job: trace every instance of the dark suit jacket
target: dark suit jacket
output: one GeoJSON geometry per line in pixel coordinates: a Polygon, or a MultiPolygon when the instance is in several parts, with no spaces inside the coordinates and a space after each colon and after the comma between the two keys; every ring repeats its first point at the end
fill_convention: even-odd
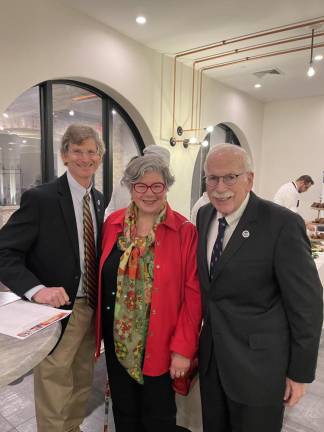
{"type": "MultiPolygon", "coordinates": [[[[77,228],[73,205],[72,198],[66,174],[50,183],[28,190],[22,195],[20,208],[12,215],[8,222],[0,231],[0,280],[9,288],[20,296],[33,287],[42,284],[49,287],[58,286],[63,286],[68,294],[73,305],[76,295],[81,275],[77,228]]],[[[93,188],[92,193],[97,222],[98,232],[97,244],[99,249],[100,232],[104,213],[103,195],[93,188]]],[[[62,324],[64,329],[68,320],[64,320],[62,324]]],[[[72,305],[68,305],[65,309],[70,309],[72,305]]]]}
{"type": "Polygon", "coordinates": [[[199,234],[198,255],[198,270],[203,294],[204,324],[200,341],[200,361],[201,373],[205,373],[209,365],[211,351],[213,347],[223,387],[229,398],[240,403],[251,405],[268,405],[282,401],[284,392],[286,375],[297,382],[307,383],[314,379],[323,315],[323,295],[321,283],[311,253],[310,244],[305,232],[305,224],[301,217],[282,207],[259,198],[252,192],[248,204],[218,263],[215,279],[210,283],[208,272],[206,252],[207,235],[210,223],[217,212],[210,203],[200,209],[197,219],[197,226],[199,234]]]}

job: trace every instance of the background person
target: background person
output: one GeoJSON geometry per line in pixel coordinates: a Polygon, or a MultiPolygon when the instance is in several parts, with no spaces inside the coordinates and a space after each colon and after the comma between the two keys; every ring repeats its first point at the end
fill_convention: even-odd
{"type": "MultiPolygon", "coordinates": [[[[108,216],[108,215],[119,209],[126,208],[129,204],[131,200],[130,194],[129,190],[126,185],[118,184],[113,189],[110,201],[105,211],[105,220],[108,216]]],[[[157,145],[149,145],[143,150],[143,154],[146,155],[154,154],[161,157],[165,162],[168,167],[170,164],[170,152],[164,147],[157,145]]],[[[139,156],[135,156],[130,159],[131,161],[139,156]]]]}
{"type": "Polygon", "coordinates": [[[101,327],[104,339],[116,432],[172,432],[176,430],[176,403],[171,379],[185,375],[196,352],[201,321],[201,309],[200,292],[196,270],[196,228],[181,215],[171,209],[166,200],[167,189],[175,182],[164,160],[154,155],[145,155],[130,162],[126,168],[122,181],[130,190],[132,201],[128,208],[117,211],[108,217],[103,228],[102,254],[100,262],[100,281],[97,323],[97,355],[100,351],[101,327]]]}
{"type": "Polygon", "coordinates": [[[12,215],[8,222],[0,231],[0,280],[17,294],[35,302],[74,310],[68,319],[62,321],[63,334],[55,350],[34,369],[34,384],[37,426],[38,432],[80,432],[79,426],[83,420],[92,380],[95,346],[94,321],[93,317],[97,294],[96,253],[95,246],[99,246],[100,231],[104,212],[102,194],[93,187],[92,180],[104,154],[104,147],[96,131],[86,125],[70,125],[63,136],[61,146],[61,157],[67,168],[67,173],[52,182],[27,191],[22,195],[20,208],[12,215]],[[92,237],[88,230],[92,225],[92,237]]]}
{"type": "Polygon", "coordinates": [[[300,201],[300,194],[305,192],[315,183],[309,175],[302,175],[295,181],[289,182],[281,186],[276,193],[273,200],[275,203],[283,206],[287,208],[296,213],[297,213],[300,201]]]}
{"type": "Polygon", "coordinates": [[[280,432],[282,425],[284,406],[294,406],[305,392],[305,384],[314,380],[323,316],[323,291],[311,253],[310,244],[305,232],[305,225],[301,217],[282,207],[261,199],[251,192],[254,174],[248,155],[242,148],[229,144],[214,146],[206,158],[205,168],[207,192],[211,203],[199,209],[197,219],[198,239],[198,271],[201,285],[204,309],[204,322],[200,338],[199,363],[204,432],[280,432]]]}
{"type": "Polygon", "coordinates": [[[194,205],[191,210],[191,214],[190,219],[193,224],[196,225],[196,220],[198,211],[202,206],[207,204],[210,202],[208,197],[207,192],[203,192],[203,195],[198,199],[194,205]]]}

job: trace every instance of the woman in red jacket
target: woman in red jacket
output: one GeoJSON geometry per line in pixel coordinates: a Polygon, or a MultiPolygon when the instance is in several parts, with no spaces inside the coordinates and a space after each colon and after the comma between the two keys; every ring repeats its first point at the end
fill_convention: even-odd
{"type": "Polygon", "coordinates": [[[201,322],[201,300],[196,268],[196,247],[197,237],[195,227],[181,215],[171,209],[166,200],[166,194],[174,179],[163,159],[154,155],[146,155],[132,160],[127,166],[122,181],[130,190],[132,201],[128,208],[117,211],[110,215],[104,224],[99,276],[99,288],[97,320],[97,354],[99,354],[101,335],[104,339],[116,432],[172,432],[176,430],[176,407],[172,379],[185,376],[196,353],[201,322]]]}

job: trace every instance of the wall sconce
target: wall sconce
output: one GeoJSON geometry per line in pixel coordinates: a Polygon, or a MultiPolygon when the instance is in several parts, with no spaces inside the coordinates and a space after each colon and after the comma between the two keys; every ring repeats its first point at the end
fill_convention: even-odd
{"type": "Polygon", "coordinates": [[[312,77],[314,76],[316,72],[314,67],[313,64],[313,54],[314,36],[314,29],[312,29],[311,45],[310,62],[309,67],[307,73],[308,77],[312,77]]]}
{"type": "MultiPolygon", "coordinates": [[[[196,136],[192,136],[188,139],[189,138],[178,140],[174,137],[171,137],[169,141],[171,146],[175,146],[178,143],[183,143],[184,148],[188,148],[189,144],[192,145],[200,145],[204,147],[208,147],[209,143],[209,141],[205,139],[204,140],[200,142],[197,138],[196,136]]],[[[184,132],[195,132],[203,130],[209,133],[213,132],[214,128],[214,126],[209,126],[205,128],[198,128],[184,129],[180,126],[178,126],[177,129],[177,134],[178,136],[182,136],[184,132]]]]}

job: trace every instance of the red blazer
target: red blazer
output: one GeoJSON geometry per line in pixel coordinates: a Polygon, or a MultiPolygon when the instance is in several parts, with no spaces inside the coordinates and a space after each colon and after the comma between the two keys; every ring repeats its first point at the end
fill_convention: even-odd
{"type": "MultiPolygon", "coordinates": [[[[168,205],[166,218],[164,222],[158,225],[156,233],[154,265],[154,275],[151,304],[151,309],[143,369],[143,374],[151,376],[157,376],[169,371],[171,352],[175,352],[191,359],[195,356],[198,346],[198,338],[200,330],[202,317],[200,288],[197,275],[196,255],[197,247],[197,234],[195,226],[188,222],[186,218],[173,210],[168,205]]],[[[123,228],[125,209],[121,209],[111,214],[107,219],[103,227],[102,250],[99,269],[99,283],[98,304],[96,320],[96,356],[99,357],[102,334],[102,326],[106,324],[101,320],[102,298],[101,274],[103,266],[123,228]]]]}

